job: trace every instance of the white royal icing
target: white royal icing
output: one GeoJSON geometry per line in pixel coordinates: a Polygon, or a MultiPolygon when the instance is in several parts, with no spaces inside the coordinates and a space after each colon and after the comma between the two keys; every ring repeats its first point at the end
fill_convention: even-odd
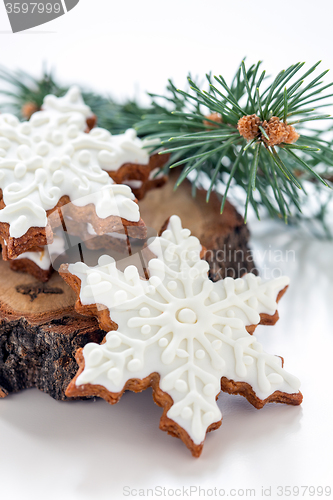
{"type": "Polygon", "coordinates": [[[129,180],[125,180],[126,184],[127,185],[132,189],[140,189],[142,187],[143,183],[141,180],[131,179],[129,180]]]}
{"type": "Polygon", "coordinates": [[[128,266],[123,273],[117,269],[114,261],[108,256],[100,257],[98,267],[90,268],[83,263],[70,264],[69,272],[81,279],[80,299],[83,304],[102,304],[109,309],[111,319],[118,324],[118,330],[109,332],[103,345],[89,343],[84,348],[85,369],[77,379],[77,385],[88,384],[100,384],[113,393],[121,391],[127,380],[135,378],[142,379],[155,371],[160,374],[160,388],[172,397],[174,403],[167,413],[168,417],[184,428],[195,443],[200,444],[204,439],[208,426],[221,420],[221,413],[216,403],[216,397],[219,393],[221,377],[248,383],[260,399],[264,399],[277,390],[288,393],[298,392],[300,381],[283,369],[281,359],[276,356],[266,354],[255,336],[249,334],[245,327],[249,325],[257,325],[260,321],[260,313],[274,314],[277,308],[276,296],[290,282],[286,276],[262,284],[260,278],[250,274],[238,279],[227,278],[215,283],[209,280],[207,273],[209,267],[206,261],[200,260],[201,245],[198,239],[190,235],[190,230],[182,228],[180,218],[172,216],[166,231],[150,243],[149,248],[158,257],[149,261],[149,281],[141,280],[135,266],[128,266]]]}
{"type": "Polygon", "coordinates": [[[26,259],[30,260],[36,264],[37,266],[43,270],[49,270],[51,266],[51,261],[50,256],[46,248],[42,251],[38,252],[25,252],[14,259],[15,260],[26,259]]]}
{"type": "Polygon", "coordinates": [[[143,146],[148,142],[138,138],[134,129],[127,129],[124,134],[112,135],[106,130],[99,128],[95,128],[86,136],[87,146],[91,144],[91,149],[94,150],[94,159],[97,161],[101,168],[107,171],[115,171],[125,163],[130,163],[147,165],[149,162],[149,149],[143,149],[143,146]]]}
{"type": "Polygon", "coordinates": [[[28,259],[35,263],[39,267],[43,270],[49,270],[55,258],[65,252],[65,242],[63,238],[60,234],[55,233],[53,237],[53,243],[44,247],[43,251],[33,252],[25,252],[21,254],[13,260],[28,259]]]}
{"type": "Polygon", "coordinates": [[[42,109],[46,111],[50,111],[57,112],[62,114],[67,113],[78,113],[84,117],[84,122],[83,126],[86,127],[85,120],[93,115],[91,108],[85,104],[78,86],[72,86],[65,95],[61,97],[57,97],[53,95],[49,95],[44,98],[42,109]]]}
{"type": "Polygon", "coordinates": [[[25,234],[30,227],[45,227],[47,223],[46,211],[53,208],[63,195],[68,195],[74,205],[83,206],[92,202],[95,206],[98,217],[103,218],[114,215],[136,223],[140,218],[139,209],[133,194],[128,186],[115,184],[109,176],[101,167],[100,157],[109,153],[109,140],[111,136],[105,129],[93,129],[89,134],[85,134],[86,117],[91,111],[84,104],[77,88],[72,88],[64,98],[49,96],[45,99],[44,110],[33,114],[29,122],[21,122],[11,114],[0,114],[0,187],[3,192],[3,197],[6,207],[0,211],[0,222],[10,223],[10,236],[17,238],[25,234]]]}

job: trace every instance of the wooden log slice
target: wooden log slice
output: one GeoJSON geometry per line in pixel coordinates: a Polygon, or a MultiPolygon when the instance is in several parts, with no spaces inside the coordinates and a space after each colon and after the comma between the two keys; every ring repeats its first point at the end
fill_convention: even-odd
{"type": "MultiPolygon", "coordinates": [[[[91,317],[78,315],[74,310],[75,297],[73,292],[55,271],[48,283],[41,283],[28,274],[18,273],[11,270],[8,262],[0,261],[0,397],[31,387],[36,387],[58,400],[66,400],[65,389],[77,371],[77,365],[74,357],[76,350],[89,342],[101,342],[106,332],[99,329],[97,321],[91,317]]],[[[159,230],[167,218],[174,214],[180,215],[184,227],[188,227],[207,250],[206,257],[210,265],[210,278],[215,281],[227,276],[237,277],[253,269],[254,265],[248,245],[249,233],[241,217],[231,204],[227,204],[223,215],[219,214],[220,199],[213,193],[210,203],[206,204],[204,191],[199,191],[196,198],[192,199],[190,183],[185,182],[174,192],[174,178],[160,189],[150,191],[140,203],[142,218],[148,227],[159,230]]]]}
{"type": "Polygon", "coordinates": [[[72,291],[55,272],[49,282],[45,284],[26,274],[13,272],[9,266],[9,262],[0,261],[0,397],[4,397],[9,393],[32,387],[36,387],[49,394],[56,399],[66,399],[64,394],[67,386],[77,371],[77,366],[73,356],[78,347],[82,347],[89,342],[101,342],[105,334],[99,327],[96,320],[78,315],[74,310],[75,297],[72,291]]]}

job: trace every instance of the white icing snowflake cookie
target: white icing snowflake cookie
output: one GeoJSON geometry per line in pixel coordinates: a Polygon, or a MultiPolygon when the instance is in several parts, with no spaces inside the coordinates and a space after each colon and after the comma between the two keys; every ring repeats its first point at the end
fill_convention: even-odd
{"type": "MultiPolygon", "coordinates": [[[[115,169],[125,161],[138,161],[149,162],[149,154],[142,148],[131,131],[121,136],[113,136],[106,130],[96,128],[85,134],[87,120],[92,111],[84,104],[79,89],[74,86],[62,99],[51,96],[46,97],[42,111],[34,113],[28,122],[21,122],[12,114],[0,114],[0,236],[7,241],[10,258],[16,257],[18,253],[11,254],[12,246],[9,240],[21,238],[26,235],[27,243],[20,253],[29,249],[29,239],[26,232],[39,228],[39,235],[48,226],[48,214],[60,204],[70,201],[78,212],[89,205],[93,206],[95,217],[103,221],[109,218],[121,218],[134,226],[142,223],[135,197],[129,186],[114,183],[103,167],[107,165],[115,169]]],[[[45,239],[38,244],[43,245],[47,243],[45,239]]],[[[30,248],[39,242],[33,242],[30,248]]]]}
{"type": "Polygon", "coordinates": [[[79,294],[78,304],[81,312],[98,315],[102,327],[111,329],[100,346],[91,342],[77,353],[80,370],[67,389],[67,396],[99,395],[111,403],[116,403],[126,389],[138,392],[152,385],[155,402],[165,409],[159,427],[183,440],[194,456],[200,456],[206,432],[220,427],[222,416],[216,400],[220,390],[243,395],[258,409],[270,401],[298,405],[302,400],[298,379],[284,370],[282,359],[264,352],[262,346],[251,333],[259,323],[272,323],[277,320],[277,302],[288,286],[289,278],[283,277],[264,283],[252,273],[238,279],[227,278],[214,283],[208,279],[208,263],[200,259],[201,246],[198,239],[190,235],[190,230],[182,228],[179,217],[173,216],[161,236],[150,242],[149,249],[155,256],[148,264],[148,280],[141,279],[136,267],[130,265],[122,272],[118,270],[114,261],[108,256],[100,257],[98,266],[90,268],[83,263],[72,264],[62,269],[61,275],[79,294]]]}

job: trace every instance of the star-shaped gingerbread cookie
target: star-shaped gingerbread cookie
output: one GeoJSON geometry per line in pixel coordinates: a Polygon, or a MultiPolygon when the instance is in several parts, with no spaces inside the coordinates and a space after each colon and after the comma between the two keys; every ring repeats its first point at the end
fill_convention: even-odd
{"type": "Polygon", "coordinates": [[[262,408],[268,401],[297,405],[302,401],[299,380],[284,369],[282,358],[265,353],[261,345],[252,333],[259,323],[272,324],[278,319],[277,302],[288,287],[289,279],[284,276],[264,283],[251,273],[237,279],[227,278],[214,283],[207,277],[208,263],[200,259],[202,248],[198,239],[190,235],[190,231],[182,228],[180,218],[172,215],[165,231],[150,243],[148,249],[154,256],[147,265],[149,279],[140,278],[137,268],[131,265],[120,271],[111,257],[101,256],[97,267],[90,268],[82,262],[63,267],[60,274],[78,293],[77,311],[97,316],[103,329],[109,331],[101,345],[90,343],[77,352],[78,372],[67,389],[67,396],[100,396],[112,404],[117,403],[125,390],[142,391],[151,385],[155,402],[164,408],[159,428],[181,439],[196,457],[200,455],[207,432],[218,428],[221,424],[222,416],[216,401],[220,391],[244,395],[255,408],[262,408]]]}

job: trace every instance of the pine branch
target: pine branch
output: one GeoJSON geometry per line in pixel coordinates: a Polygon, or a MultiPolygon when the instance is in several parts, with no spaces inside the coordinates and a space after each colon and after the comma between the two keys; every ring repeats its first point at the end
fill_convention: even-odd
{"type": "Polygon", "coordinates": [[[332,84],[323,84],[322,80],[327,71],[313,77],[319,62],[302,74],[303,63],[297,63],[280,72],[272,82],[268,81],[265,71],[260,72],[261,61],[247,69],[243,60],[230,86],[226,82],[222,75],[216,76],[206,75],[206,89],[201,87],[189,76],[189,90],[178,90],[170,80],[164,106],[157,103],[156,96],[152,95],[152,109],[159,109],[158,113],[148,114],[135,126],[138,132],[151,138],[160,139],[159,145],[165,148],[160,154],[172,154],[167,166],[172,168],[183,164],[183,170],[177,185],[195,170],[206,175],[210,180],[208,195],[219,185],[224,185],[224,197],[220,208],[223,212],[226,195],[234,183],[245,190],[245,218],[250,203],[259,216],[259,207],[265,206],[271,216],[283,217],[286,223],[295,209],[300,212],[304,193],[303,180],[312,180],[326,190],[332,187],[333,165],[332,141],[323,142],[324,133],[319,130],[315,133],[307,128],[307,122],[330,119],[330,114],[318,113],[318,109],[330,105],[321,102],[333,95],[322,95],[332,84]]]}
{"type": "MultiPolygon", "coordinates": [[[[286,222],[298,224],[317,221],[316,231],[333,237],[328,218],[329,211],[333,204],[333,194],[327,186],[333,187],[332,125],[321,130],[308,123],[329,118],[322,110],[331,105],[329,100],[333,95],[330,84],[322,81],[326,71],[313,78],[319,62],[303,73],[304,63],[297,63],[280,72],[273,81],[269,81],[259,62],[248,69],[242,61],[229,87],[223,77],[207,74],[201,84],[189,76],[189,89],[179,90],[170,79],[163,95],[150,94],[151,106],[143,108],[134,99],[120,103],[111,98],[88,91],[83,91],[83,98],[98,117],[98,124],[112,133],[120,133],[136,124],[138,135],[160,139],[156,149],[162,154],[171,152],[171,157],[165,168],[180,166],[181,170],[177,186],[189,175],[193,185],[193,196],[203,177],[206,181],[207,202],[213,190],[222,191],[221,212],[224,208],[227,194],[233,198],[236,189],[244,192],[243,202],[246,214],[250,203],[259,217],[263,207],[273,217],[283,218],[286,222]],[[296,129],[291,136],[296,142],[278,142],[279,134],[286,138],[286,129],[293,131],[293,123],[296,129]],[[245,122],[244,137],[241,133],[241,118],[245,122]],[[312,205],[316,205],[313,210],[308,209],[312,205]]],[[[51,72],[44,69],[39,80],[20,70],[12,72],[0,67],[0,80],[6,85],[0,86],[0,93],[5,99],[0,105],[1,112],[12,112],[20,118],[29,118],[32,113],[40,109],[44,98],[47,94],[62,95],[69,89],[57,81],[51,72]]]]}
{"type": "MultiPolygon", "coordinates": [[[[69,87],[63,86],[54,78],[52,71],[48,71],[44,68],[40,79],[36,79],[26,72],[19,70],[12,72],[0,67],[0,82],[3,81],[8,89],[0,88],[0,94],[6,98],[4,102],[0,104],[1,112],[9,112],[14,114],[21,119],[29,119],[32,114],[41,109],[45,96],[49,94],[55,95],[59,97],[65,94],[69,87]]],[[[95,115],[98,116],[98,123],[100,127],[105,128],[114,134],[121,133],[130,128],[148,112],[153,112],[153,110],[141,107],[135,100],[128,100],[122,103],[117,102],[110,97],[106,97],[87,90],[83,90],[82,95],[85,102],[92,110],[95,115]]]]}

